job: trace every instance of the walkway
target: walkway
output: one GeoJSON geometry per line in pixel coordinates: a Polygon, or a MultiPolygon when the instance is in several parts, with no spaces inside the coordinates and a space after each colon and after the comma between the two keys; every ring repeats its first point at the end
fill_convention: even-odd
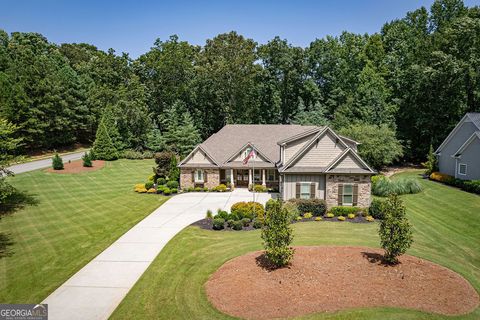
{"type": "MultiPolygon", "coordinates": [[[[219,208],[228,210],[233,203],[241,201],[253,201],[253,194],[244,189],[238,189],[230,193],[187,193],[174,196],[127,232],[69,279],[42,302],[48,304],[49,320],[64,319],[107,319],[166,244],[172,238],[185,227],[196,221],[205,217],[207,209],[215,211],[219,208]]],[[[264,193],[255,195],[257,200],[264,204],[272,195],[264,193]]]]}

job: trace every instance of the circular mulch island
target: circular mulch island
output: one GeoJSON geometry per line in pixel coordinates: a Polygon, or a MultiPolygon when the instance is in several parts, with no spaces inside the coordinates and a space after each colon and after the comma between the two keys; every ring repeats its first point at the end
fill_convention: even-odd
{"type": "Polygon", "coordinates": [[[463,277],[444,267],[416,257],[405,255],[399,258],[400,263],[393,266],[383,264],[382,250],[365,247],[297,247],[290,267],[274,270],[268,269],[263,252],[257,251],[233,259],[227,262],[214,273],[205,285],[207,295],[210,301],[216,308],[229,315],[250,319],[262,319],[292,317],[318,312],[328,312],[353,308],[372,307],[398,307],[448,315],[464,314],[474,310],[479,305],[479,297],[476,291],[463,277]]]}
{"type": "Polygon", "coordinates": [[[44,170],[47,172],[63,174],[71,174],[95,171],[100,169],[104,167],[105,165],[105,161],[103,160],[96,160],[92,161],[92,167],[84,167],[83,165],[83,161],[81,160],[77,160],[69,163],[70,162],[65,162],[64,165],[64,169],[62,170],[55,170],[51,168],[44,170]]]}

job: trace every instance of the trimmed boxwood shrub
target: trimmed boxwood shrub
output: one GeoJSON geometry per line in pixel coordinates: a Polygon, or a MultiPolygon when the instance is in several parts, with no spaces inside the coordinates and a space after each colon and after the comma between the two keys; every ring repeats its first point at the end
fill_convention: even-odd
{"type": "Polygon", "coordinates": [[[147,189],[151,189],[154,185],[153,181],[147,181],[149,182],[145,183],[145,188],[147,189]]]}
{"type": "Polygon", "coordinates": [[[226,192],[227,190],[227,186],[225,184],[221,184],[217,186],[212,189],[212,191],[219,192],[226,192]]]}
{"type": "Polygon", "coordinates": [[[234,230],[241,230],[243,229],[243,225],[242,221],[234,221],[232,224],[231,228],[234,230]]]}
{"type": "Polygon", "coordinates": [[[294,199],[290,200],[290,201],[295,203],[302,217],[305,213],[310,212],[315,216],[319,216],[324,215],[327,209],[326,201],[322,199],[318,199],[314,198],[315,199],[294,199]]]}
{"type": "Polygon", "coordinates": [[[251,221],[249,218],[243,218],[241,221],[244,227],[247,227],[251,221]]]}
{"type": "Polygon", "coordinates": [[[221,218],[225,220],[227,220],[229,216],[228,212],[220,209],[218,209],[217,214],[214,218],[221,218]]]}
{"type": "Polygon", "coordinates": [[[357,213],[362,211],[362,209],[357,207],[337,206],[338,207],[333,207],[328,211],[331,213],[335,216],[348,216],[348,214],[357,214],[357,213]]]}
{"type": "Polygon", "coordinates": [[[178,188],[179,184],[177,181],[169,181],[166,183],[167,187],[168,187],[172,189],[173,188],[178,188]]]}
{"type": "Polygon", "coordinates": [[[374,218],[377,219],[383,219],[384,215],[383,210],[383,205],[385,202],[385,200],[374,198],[372,201],[368,210],[368,214],[374,218]]]}
{"type": "Polygon", "coordinates": [[[234,213],[230,213],[229,215],[228,213],[228,216],[226,220],[231,220],[236,221],[241,220],[238,215],[234,213]]]}
{"type": "Polygon", "coordinates": [[[258,229],[262,227],[263,225],[262,221],[255,219],[254,219],[252,224],[253,228],[258,229]]]}
{"type": "Polygon", "coordinates": [[[234,224],[235,220],[231,219],[228,219],[227,222],[227,226],[231,228],[232,228],[233,224],[234,224]]]}
{"type": "Polygon", "coordinates": [[[261,185],[256,185],[253,187],[253,191],[255,192],[264,193],[262,192],[267,192],[268,190],[265,186],[261,185]]]}
{"type": "Polygon", "coordinates": [[[239,219],[248,218],[252,220],[252,219],[257,218],[261,220],[263,220],[265,210],[262,204],[256,202],[250,201],[252,202],[238,202],[232,205],[231,209],[231,213],[237,215],[239,219]]]}
{"type": "Polygon", "coordinates": [[[157,179],[157,184],[160,185],[165,185],[166,183],[166,179],[161,177],[157,179]]]}
{"type": "Polygon", "coordinates": [[[172,188],[171,191],[171,193],[177,193],[178,191],[178,189],[176,188],[172,188]]]}
{"type": "Polygon", "coordinates": [[[225,221],[224,219],[220,218],[216,218],[214,219],[213,220],[213,229],[215,230],[219,230],[224,229],[225,221]]]}
{"type": "Polygon", "coordinates": [[[170,195],[172,193],[171,189],[167,188],[166,187],[163,191],[164,195],[170,195]]]}

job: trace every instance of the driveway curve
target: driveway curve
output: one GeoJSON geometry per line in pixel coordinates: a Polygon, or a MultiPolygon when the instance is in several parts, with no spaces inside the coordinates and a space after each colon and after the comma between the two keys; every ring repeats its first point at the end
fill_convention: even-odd
{"type": "Polygon", "coordinates": [[[42,302],[48,304],[49,319],[107,319],[166,244],[172,238],[185,227],[198,220],[204,218],[208,209],[215,211],[219,208],[228,210],[234,202],[255,200],[263,204],[271,198],[271,194],[263,193],[253,194],[244,189],[238,189],[233,192],[223,193],[187,193],[174,196],[127,232],[69,279],[42,302]]]}
{"type": "MultiPolygon", "coordinates": [[[[52,157],[40,160],[36,160],[24,163],[13,165],[7,168],[9,170],[15,174],[18,174],[35,170],[51,167],[52,165],[52,157]]],[[[81,151],[83,152],[79,152],[62,155],[61,156],[64,162],[72,161],[81,159],[85,152],[86,151],[81,151]]]]}

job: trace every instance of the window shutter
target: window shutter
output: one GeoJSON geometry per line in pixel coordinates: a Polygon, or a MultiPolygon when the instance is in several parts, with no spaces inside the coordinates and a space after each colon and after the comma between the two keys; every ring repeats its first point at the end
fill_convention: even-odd
{"type": "Polygon", "coordinates": [[[297,182],[296,185],[296,198],[299,199],[300,197],[300,183],[297,182]]]}
{"type": "Polygon", "coordinates": [[[357,206],[358,200],[358,184],[354,184],[353,187],[353,206],[357,206]]]}
{"type": "Polygon", "coordinates": [[[311,183],[310,190],[310,197],[311,199],[315,198],[316,195],[315,192],[316,194],[315,190],[316,192],[315,187],[315,183],[311,183]]]}
{"type": "Polygon", "coordinates": [[[195,170],[192,170],[191,174],[191,178],[193,183],[195,182],[195,170]]]}
{"type": "Polygon", "coordinates": [[[207,183],[208,181],[207,176],[208,176],[206,171],[204,171],[204,183],[207,183]]]}
{"type": "Polygon", "coordinates": [[[341,206],[343,205],[343,184],[338,184],[338,205],[341,206]]]}

